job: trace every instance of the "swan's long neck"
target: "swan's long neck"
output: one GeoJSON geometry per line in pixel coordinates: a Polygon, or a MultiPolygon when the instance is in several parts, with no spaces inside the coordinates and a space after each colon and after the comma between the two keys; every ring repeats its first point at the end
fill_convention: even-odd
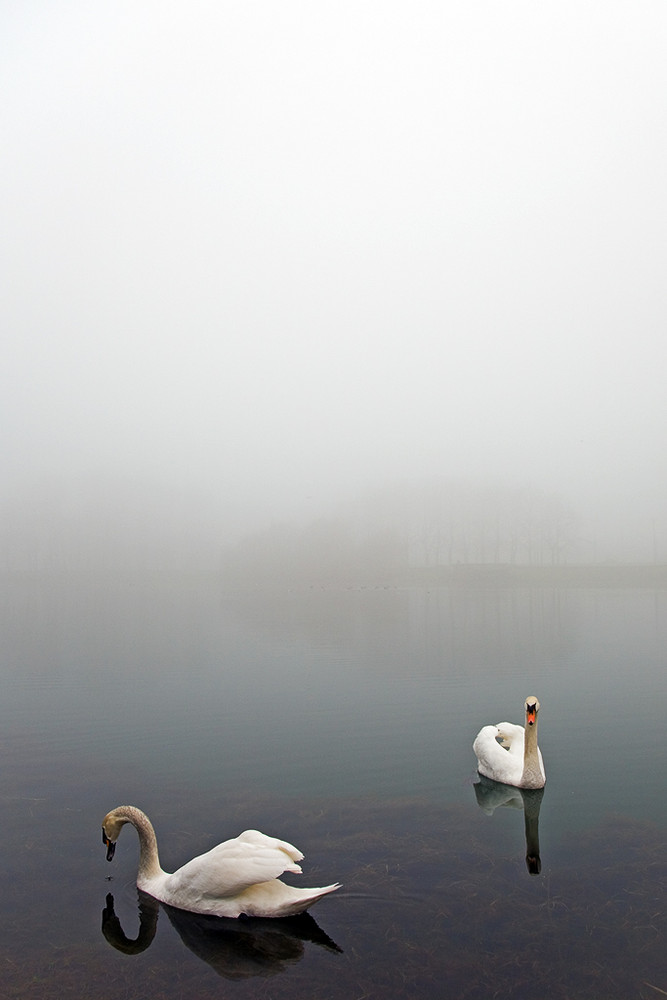
{"type": "Polygon", "coordinates": [[[137,830],[140,846],[140,855],[138,869],[138,882],[144,879],[150,879],[160,875],[162,871],[159,860],[156,836],[153,826],[145,813],[133,806],[122,807],[122,813],[118,816],[125,822],[129,822],[137,830]]]}
{"type": "Polygon", "coordinates": [[[537,716],[532,726],[526,722],[524,740],[524,766],[522,780],[522,787],[527,788],[538,788],[543,787],[544,781],[541,770],[538,753],[537,728],[537,716]]]}

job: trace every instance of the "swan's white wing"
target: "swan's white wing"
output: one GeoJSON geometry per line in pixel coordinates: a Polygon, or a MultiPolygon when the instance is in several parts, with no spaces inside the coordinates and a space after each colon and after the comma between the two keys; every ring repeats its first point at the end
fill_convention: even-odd
{"type": "Polygon", "coordinates": [[[519,741],[516,737],[516,733],[512,734],[512,739],[510,749],[504,749],[497,741],[497,737],[501,735],[501,728],[494,726],[484,726],[473,743],[473,748],[478,760],[478,769],[481,774],[494,780],[509,784],[513,784],[520,779],[523,769],[523,740],[521,740],[520,754],[517,753],[519,741]]]}
{"type": "Polygon", "coordinates": [[[191,904],[193,899],[217,898],[237,895],[253,885],[275,879],[286,871],[301,874],[301,868],[297,862],[304,856],[290,844],[264,835],[257,831],[247,831],[238,837],[218,845],[208,852],[191,860],[166,880],[166,889],[169,896],[188,897],[191,904]]]}
{"type": "MultiPolygon", "coordinates": [[[[235,840],[245,843],[252,844],[265,849],[276,849],[285,853],[292,862],[298,862],[303,860],[304,856],[302,852],[289,843],[278,839],[270,837],[256,830],[246,830],[235,840]]],[[[288,869],[301,871],[297,864],[296,869],[288,869]]]]}
{"type": "Polygon", "coordinates": [[[524,748],[525,730],[523,726],[506,722],[502,722],[497,724],[496,728],[502,741],[501,745],[507,750],[514,754],[523,756],[524,748]]]}

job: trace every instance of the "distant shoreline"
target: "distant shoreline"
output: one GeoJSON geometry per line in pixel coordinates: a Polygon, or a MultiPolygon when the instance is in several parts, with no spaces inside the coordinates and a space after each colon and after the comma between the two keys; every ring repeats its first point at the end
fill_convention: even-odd
{"type": "Polygon", "coordinates": [[[0,570],[0,581],[6,586],[39,581],[50,584],[103,582],[137,586],[161,586],[172,587],[176,584],[194,586],[205,580],[220,584],[226,589],[268,589],[290,587],[324,586],[334,588],[355,586],[497,588],[531,587],[578,588],[667,588],[667,564],[579,564],[552,566],[459,563],[459,564],[424,567],[397,567],[374,572],[369,567],[339,566],[333,572],[322,566],[320,574],[285,570],[276,566],[270,574],[261,563],[258,572],[248,572],[239,577],[235,572],[196,569],[186,566],[175,568],[127,570],[105,567],[87,570],[69,568],[44,570],[0,570]]]}
{"type": "Polygon", "coordinates": [[[586,564],[551,566],[539,566],[496,564],[457,564],[434,567],[415,567],[408,572],[409,583],[416,585],[441,585],[520,586],[615,587],[667,587],[667,564],[634,564],[600,565],[586,564]]]}

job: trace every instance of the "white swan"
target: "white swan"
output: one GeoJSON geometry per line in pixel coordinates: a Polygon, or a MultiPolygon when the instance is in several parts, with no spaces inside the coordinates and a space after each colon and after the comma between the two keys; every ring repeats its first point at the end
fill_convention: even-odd
{"type": "Polygon", "coordinates": [[[545,785],[546,779],[542,755],[537,742],[537,719],[540,706],[538,699],[532,696],[525,700],[526,727],[508,723],[501,723],[483,727],[473,743],[473,748],[478,760],[478,771],[482,775],[496,781],[517,787],[530,789],[541,788],[545,785]]]}
{"type": "Polygon", "coordinates": [[[203,855],[196,857],[171,875],[160,867],[155,831],[148,817],[138,807],[120,806],[109,812],[102,821],[103,842],[107,848],[107,860],[111,861],[121,828],[128,822],[135,827],[139,835],[140,851],[137,886],[158,900],[177,908],[197,913],[226,917],[237,917],[242,914],[254,917],[284,917],[301,913],[326,894],[340,888],[338,883],[319,888],[294,888],[278,880],[278,876],[285,872],[302,873],[298,863],[304,856],[291,844],[267,836],[255,830],[246,831],[236,838],[222,843],[203,855]]]}

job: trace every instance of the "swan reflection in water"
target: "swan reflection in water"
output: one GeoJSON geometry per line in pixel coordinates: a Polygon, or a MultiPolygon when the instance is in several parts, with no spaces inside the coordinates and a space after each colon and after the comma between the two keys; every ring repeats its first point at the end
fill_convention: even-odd
{"type": "Polygon", "coordinates": [[[114,896],[108,893],[102,915],[102,933],[109,944],[125,954],[137,954],[147,949],[155,937],[160,907],[164,910],[185,945],[199,958],[206,962],[221,976],[227,979],[237,980],[258,976],[266,977],[283,972],[287,966],[297,963],[304,955],[304,942],[309,941],[337,953],[343,952],[320,928],[311,915],[306,913],[286,918],[223,918],[191,913],[161,903],[139,889],[139,931],[135,940],[127,937],[114,910],[114,896]]]}
{"type": "Polygon", "coordinates": [[[473,785],[479,807],[490,816],[500,805],[524,811],[526,847],[526,862],[530,875],[538,875],[541,870],[541,864],[539,840],[539,817],[544,788],[530,789],[520,788],[497,782],[479,774],[480,780],[473,785]]]}

